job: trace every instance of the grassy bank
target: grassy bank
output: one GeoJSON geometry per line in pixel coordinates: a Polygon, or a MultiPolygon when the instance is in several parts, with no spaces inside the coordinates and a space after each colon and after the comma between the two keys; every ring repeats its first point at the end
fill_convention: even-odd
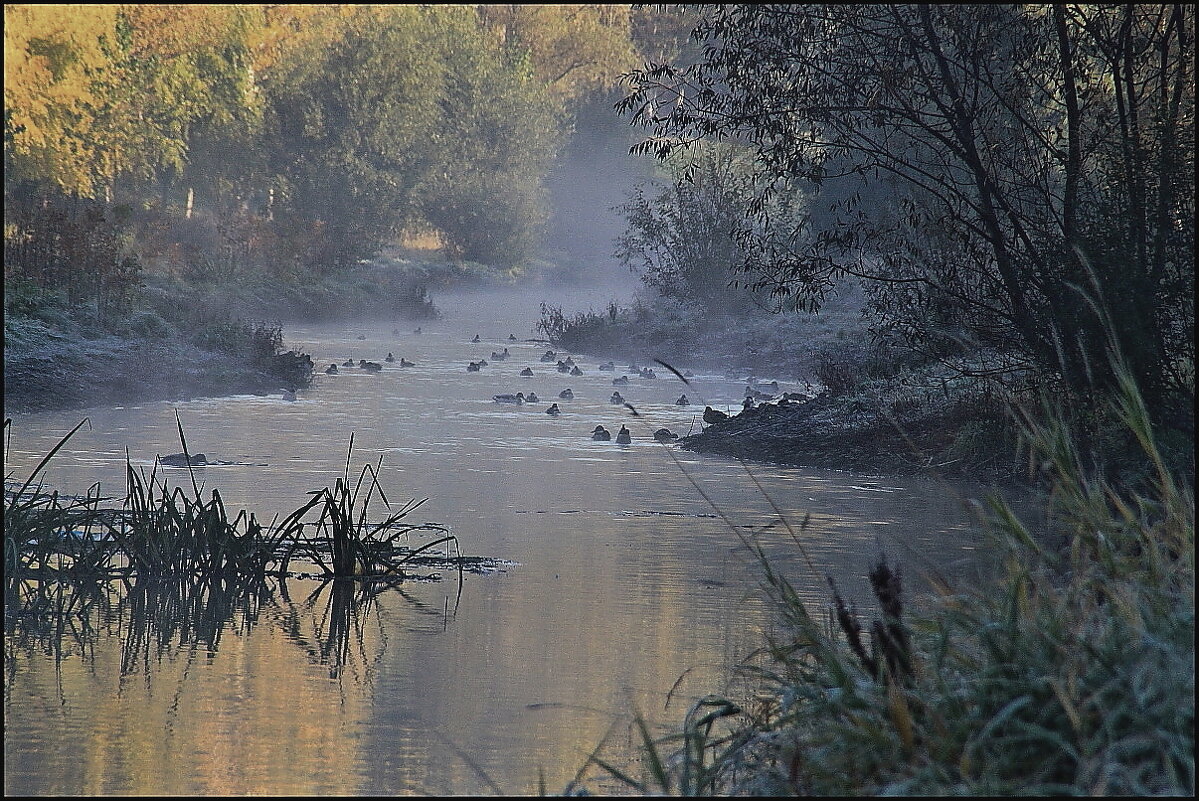
{"type": "MultiPolygon", "coordinates": [[[[611,765],[598,753],[590,766],[638,792],[689,795],[1194,795],[1194,497],[1190,479],[1171,470],[1156,441],[1139,395],[1124,370],[1122,391],[1110,411],[1137,443],[1146,469],[1135,487],[1098,478],[1077,433],[1053,407],[1018,412],[1014,423],[1045,497],[1044,519],[1023,519],[999,499],[980,509],[981,521],[996,540],[1003,561],[995,584],[971,588],[941,585],[934,598],[913,600],[904,595],[901,566],[878,562],[868,574],[880,614],[869,621],[846,607],[831,580],[828,610],[809,609],[753,542],[780,622],[759,656],[744,668],[756,692],[746,697],[708,696],[695,704],[675,732],[655,738],[643,729],[644,757],[638,765],[611,765]]],[[[583,778],[567,792],[587,786],[583,778]]]]}

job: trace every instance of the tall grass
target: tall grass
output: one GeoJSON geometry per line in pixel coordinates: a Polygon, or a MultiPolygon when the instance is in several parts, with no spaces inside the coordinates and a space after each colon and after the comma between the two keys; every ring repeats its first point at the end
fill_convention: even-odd
{"type": "Polygon", "coordinates": [[[870,575],[881,616],[867,624],[844,605],[835,586],[827,616],[810,611],[788,581],[755,549],[781,620],[760,661],[744,668],[760,690],[750,704],[714,695],[694,703],[677,733],[654,738],[638,718],[644,753],[640,768],[617,767],[596,754],[588,761],[635,792],[689,795],[942,795],[1194,795],[1194,497],[1192,487],[1172,476],[1156,444],[1149,417],[1129,371],[1118,367],[1120,386],[1113,412],[1139,444],[1153,476],[1133,489],[1111,483],[1088,468],[1069,423],[1050,406],[1017,413],[1031,468],[1045,487],[1047,515],[1039,524],[1025,523],[1007,503],[995,498],[979,510],[1002,555],[1002,568],[993,585],[957,589],[942,585],[918,614],[904,609],[901,573],[881,561],[870,575]]]}
{"type": "MultiPolygon", "coordinates": [[[[392,508],[378,482],[378,466],[366,465],[355,482],[351,482],[349,468],[353,445],[352,435],[345,474],[333,487],[314,491],[308,501],[283,518],[264,525],[249,510],[230,511],[216,488],[205,498],[193,468],[189,466],[190,488],[172,487],[157,473],[158,462],[150,472],[135,468],[127,456],[125,497],[121,509],[105,508],[97,486],[80,499],[45,490],[41,478],[48,463],[87,420],[83,421],[60,440],[19,487],[6,478],[4,513],[5,591],[18,592],[22,582],[55,580],[94,581],[116,576],[145,578],[220,577],[255,579],[287,573],[293,555],[304,554],[329,578],[371,577],[403,580],[406,567],[436,547],[455,548],[460,574],[463,565],[457,539],[446,527],[433,523],[411,524],[403,520],[425,501],[408,501],[380,522],[370,522],[367,511],[374,496],[392,508]],[[430,540],[413,545],[416,535],[431,535],[430,540]]],[[[190,455],[182,425],[177,419],[180,441],[190,463],[190,455]]]]}

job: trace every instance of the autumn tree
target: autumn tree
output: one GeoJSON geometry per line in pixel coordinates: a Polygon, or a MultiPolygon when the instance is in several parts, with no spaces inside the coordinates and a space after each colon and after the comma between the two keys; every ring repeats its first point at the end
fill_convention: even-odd
{"type": "Polygon", "coordinates": [[[750,218],[738,233],[747,253],[742,267],[761,290],[814,310],[837,275],[848,274],[866,281],[880,325],[929,353],[949,358],[967,343],[973,358],[985,348],[1005,354],[1010,369],[1060,376],[1079,397],[1111,384],[1108,335],[1118,340],[1158,420],[1188,415],[1193,392],[1194,136],[1194,10],[1192,6],[824,5],[711,5],[695,33],[705,56],[692,67],[657,66],[636,72],[620,108],[651,132],[636,150],[664,158],[698,140],[730,138],[752,146],[758,171],[750,218]],[[799,187],[815,192],[805,214],[772,219],[769,197],[799,187]]]}

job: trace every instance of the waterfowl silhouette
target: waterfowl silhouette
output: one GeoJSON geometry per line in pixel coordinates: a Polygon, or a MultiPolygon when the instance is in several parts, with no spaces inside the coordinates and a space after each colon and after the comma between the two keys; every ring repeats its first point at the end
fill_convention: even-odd
{"type": "Polygon", "coordinates": [[[413,333],[416,334],[420,334],[422,333],[422,329],[421,327],[417,327],[414,331],[413,333]]]}
{"type": "Polygon", "coordinates": [[[351,357],[342,364],[343,367],[353,367],[355,363],[354,362],[351,357]]]}
{"type": "Polygon", "coordinates": [[[706,406],[702,418],[705,423],[712,425],[727,420],[729,416],[725,413],[714,409],[710,406],[706,406]]]}
{"type": "Polygon", "coordinates": [[[498,403],[513,403],[519,405],[525,403],[525,398],[523,393],[519,392],[515,394],[499,394],[493,396],[494,401],[498,403]]]}
{"type": "Polygon", "coordinates": [[[673,433],[667,428],[661,428],[654,432],[654,439],[658,442],[670,442],[679,439],[679,435],[673,433]]]}
{"type": "Polygon", "coordinates": [[[160,464],[173,467],[185,467],[189,466],[196,467],[201,467],[206,466],[207,462],[205,454],[201,453],[197,454],[191,454],[189,463],[188,455],[184,453],[177,453],[159,457],[160,464]]]}
{"type": "Polygon", "coordinates": [[[527,367],[520,371],[520,375],[524,377],[532,377],[534,374],[531,368],[527,367]]]}
{"type": "Polygon", "coordinates": [[[685,406],[689,405],[689,401],[684,393],[676,401],[676,405],[685,406]]]}
{"type": "Polygon", "coordinates": [[[619,392],[620,391],[615,391],[612,395],[610,399],[610,403],[615,404],[621,404],[626,403],[624,399],[619,392]]]}
{"type": "Polygon", "coordinates": [[[620,430],[617,435],[615,440],[617,444],[631,444],[631,435],[626,426],[622,425],[620,430]]]}
{"type": "Polygon", "coordinates": [[[657,377],[653,370],[650,368],[643,368],[640,372],[640,377],[646,379],[656,379],[657,377]]]}
{"type": "Polygon", "coordinates": [[[337,364],[331,364],[323,371],[327,374],[338,374],[337,364]]]}
{"type": "Polygon", "coordinates": [[[598,369],[602,371],[614,371],[615,367],[613,362],[609,361],[609,362],[599,365],[598,369]]]}
{"type": "Polygon", "coordinates": [[[577,366],[573,366],[570,371],[570,375],[575,376],[579,376],[583,375],[583,371],[577,366]]]}
{"type": "Polygon", "coordinates": [[[367,336],[359,334],[357,337],[358,340],[365,340],[367,336]]]}
{"type": "Polygon", "coordinates": [[[574,395],[572,389],[566,387],[559,395],[560,398],[569,400],[574,398],[574,395]]]}
{"type": "Polygon", "coordinates": [[[473,343],[477,343],[481,342],[479,334],[476,334],[472,340],[470,341],[473,343]]]}
{"type": "Polygon", "coordinates": [[[613,379],[613,384],[618,386],[622,385],[626,385],[630,382],[627,376],[622,375],[621,377],[613,379]]]}
{"type": "Polygon", "coordinates": [[[611,441],[611,433],[605,429],[602,425],[597,425],[593,431],[591,436],[592,440],[601,441],[611,441]]]}
{"type": "Polygon", "coordinates": [[[416,366],[414,362],[408,361],[401,356],[400,363],[400,367],[403,368],[413,367],[416,366]]]}
{"type": "Polygon", "coordinates": [[[540,358],[540,362],[551,362],[556,361],[556,353],[551,350],[547,350],[540,358]]]}
{"type": "Polygon", "coordinates": [[[483,367],[488,366],[488,362],[484,359],[480,359],[477,363],[480,367],[483,367]]]}
{"type": "Polygon", "coordinates": [[[472,361],[468,363],[467,368],[467,372],[480,372],[480,364],[472,361]]]}
{"type": "Polygon", "coordinates": [[[744,398],[742,405],[743,411],[747,411],[753,409],[754,400],[752,396],[748,396],[744,398]]]}
{"type": "Polygon", "coordinates": [[[511,341],[517,341],[517,338],[513,335],[515,334],[510,334],[508,338],[510,342],[511,341]]]}
{"type": "Polygon", "coordinates": [[[386,356],[384,361],[388,362],[390,363],[395,361],[394,355],[390,352],[388,352],[387,356],[386,356]]]}
{"type": "Polygon", "coordinates": [[[531,392],[525,399],[526,402],[531,403],[535,403],[539,402],[539,399],[535,392],[531,392]]]}
{"type": "Polygon", "coordinates": [[[382,370],[382,365],[378,363],[368,362],[364,360],[360,360],[359,367],[367,370],[371,372],[377,372],[382,370]]]}
{"type": "Polygon", "coordinates": [[[553,416],[557,416],[562,412],[555,401],[546,411],[547,414],[553,416]]]}

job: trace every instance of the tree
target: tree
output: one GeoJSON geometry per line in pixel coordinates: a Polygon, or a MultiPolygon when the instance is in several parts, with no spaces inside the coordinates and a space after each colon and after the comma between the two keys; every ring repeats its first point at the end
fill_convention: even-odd
{"type": "Polygon", "coordinates": [[[665,296],[697,307],[705,313],[725,314],[746,311],[753,302],[753,296],[736,286],[737,268],[746,261],[744,249],[734,234],[742,228],[748,202],[753,198],[752,175],[744,157],[733,145],[703,145],[686,180],[680,173],[682,168],[672,162],[666,183],[654,183],[652,195],[644,185],[636,187],[628,201],[618,208],[627,220],[628,230],[617,240],[616,257],[640,276],[643,282],[665,296]]]}
{"type": "Polygon", "coordinates": [[[438,36],[433,42],[444,64],[444,87],[440,105],[441,115],[430,135],[432,165],[414,192],[422,218],[440,231],[453,257],[505,268],[519,267],[529,257],[540,238],[547,214],[544,186],[545,175],[561,149],[564,133],[560,105],[535,76],[528,54],[506,47],[482,30],[475,15],[445,8],[436,17],[438,36]]]}
{"type": "Polygon", "coordinates": [[[1110,333],[1119,341],[1159,422],[1179,410],[1167,398],[1193,393],[1194,194],[1194,10],[1192,6],[814,5],[751,5],[710,6],[694,35],[706,48],[694,67],[657,66],[635,72],[620,109],[653,132],[635,151],[665,157],[702,139],[736,139],[754,148],[759,194],[739,235],[747,253],[743,266],[757,287],[809,309],[817,309],[833,275],[844,272],[867,280],[881,324],[920,348],[945,355],[966,339],[1016,355],[1022,367],[1060,375],[1079,396],[1113,381],[1105,351],[1110,333]],[[769,198],[799,186],[816,190],[807,214],[772,219],[769,198]]]}
{"type": "Polygon", "coordinates": [[[281,178],[280,223],[291,228],[291,236],[312,238],[316,249],[304,259],[327,270],[346,265],[376,252],[381,243],[395,235],[413,212],[410,192],[432,163],[432,135],[439,117],[444,77],[443,65],[428,45],[432,38],[428,12],[416,6],[358,6],[346,11],[336,8],[320,19],[325,47],[292,47],[265,79],[273,169],[281,178]]]}

